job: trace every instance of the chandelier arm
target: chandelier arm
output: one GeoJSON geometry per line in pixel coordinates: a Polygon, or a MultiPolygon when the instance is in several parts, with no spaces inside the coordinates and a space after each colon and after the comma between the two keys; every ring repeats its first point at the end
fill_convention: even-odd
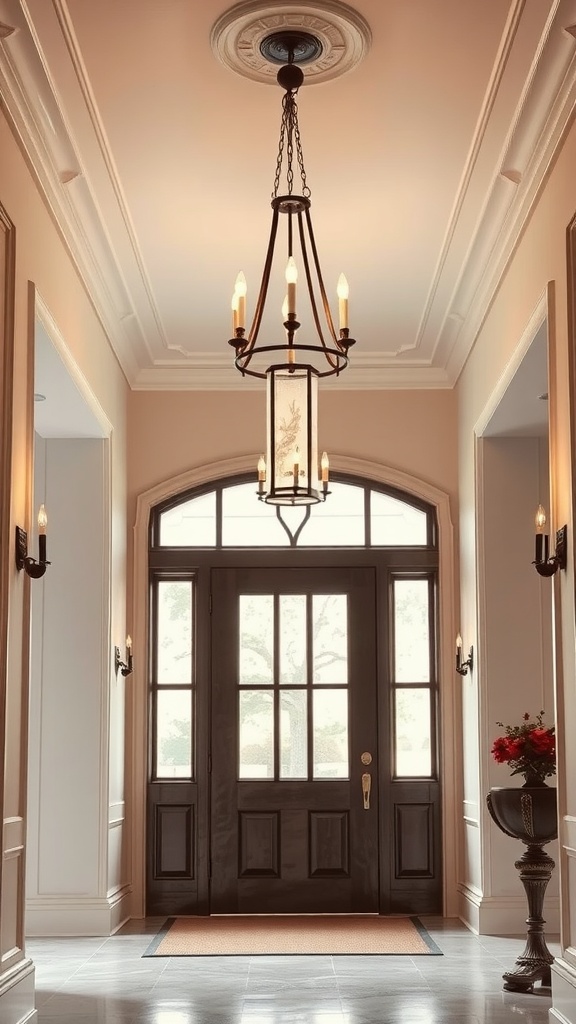
{"type": "Polygon", "coordinates": [[[249,356],[245,364],[248,365],[253,348],[257,340],[258,336],[267,295],[274,252],[278,223],[279,211],[274,207],[267,252],[260,287],[253,319],[249,335],[247,352],[244,354],[249,356]]]}
{"type": "MultiPolygon", "coordinates": [[[[311,306],[317,332],[325,357],[331,367],[338,370],[338,363],[330,354],[323,336],[322,325],[319,317],[314,288],[311,274],[306,242],[306,237],[301,212],[298,216],[301,249],[311,306]]],[[[311,219],[307,217],[308,231],[313,252],[315,248],[313,242],[313,236],[311,232],[311,219]]],[[[319,280],[321,293],[322,295],[322,287],[318,263],[316,262],[316,272],[319,280]]],[[[331,322],[331,318],[327,315],[327,322],[329,328],[334,336],[333,326],[331,322]]],[[[336,342],[335,335],[333,340],[336,342]]]]}
{"type": "Polygon", "coordinates": [[[326,319],[331,335],[338,348],[343,348],[337,335],[333,323],[331,311],[324,284],[313,230],[312,222],[309,209],[306,209],[306,219],[312,252],[326,319]]]}

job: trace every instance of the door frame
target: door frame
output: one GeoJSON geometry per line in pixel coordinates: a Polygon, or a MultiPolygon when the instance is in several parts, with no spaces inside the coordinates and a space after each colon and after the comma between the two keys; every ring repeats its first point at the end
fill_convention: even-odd
{"type": "MultiPolygon", "coordinates": [[[[438,662],[441,718],[439,723],[440,769],[442,781],[442,860],[444,916],[457,916],[458,895],[457,891],[460,837],[458,829],[460,800],[460,769],[462,758],[460,730],[457,726],[458,703],[453,683],[453,649],[457,626],[455,619],[455,563],[454,530],[451,516],[449,495],[428,483],[396,469],[368,461],[335,454],[331,459],[334,470],[358,479],[358,483],[369,481],[395,488],[426,502],[436,509],[439,547],[438,662]]],[[[132,608],[134,644],[134,666],[133,682],[127,695],[127,720],[133,724],[127,736],[127,762],[129,775],[126,782],[129,801],[129,859],[132,889],[131,915],[136,918],[145,917],[146,851],[146,799],[148,768],[148,676],[149,624],[148,550],[151,511],[156,505],[194,487],[251,472],[258,455],[251,454],[195,468],[160,483],[138,496],[134,529],[132,608]]]]}
{"type": "MultiPolygon", "coordinates": [[[[377,567],[368,565],[338,565],[247,565],[214,567],[211,573],[212,615],[212,666],[209,695],[211,752],[209,841],[211,866],[209,913],[381,913],[381,859],[379,727],[379,660],[377,652],[377,567]],[[324,778],[316,776],[309,732],[315,715],[309,702],[306,724],[307,755],[306,778],[283,778],[279,770],[279,741],[278,720],[273,727],[276,741],[275,774],[267,779],[241,777],[238,772],[239,748],[239,690],[255,686],[240,679],[238,656],[241,627],[239,594],[307,594],[304,634],[310,640],[312,606],[309,595],[344,595],[347,663],[343,676],[324,685],[343,685],[348,710],[347,729],[348,771],[346,777],[324,778]],[[268,829],[270,860],[264,869],[242,871],[242,820],[247,839],[263,813],[268,829]],[[336,831],[336,870],[313,872],[313,833],[321,840],[327,820],[336,831]],[[368,770],[373,783],[368,815],[361,799],[361,775],[368,770]],[[363,749],[373,752],[373,767],[363,769],[360,756],[363,749]],[[230,633],[235,637],[228,645],[219,644],[217,638],[230,633]],[[237,849],[237,858],[230,856],[231,845],[237,849]]],[[[297,681],[309,701],[323,689],[314,679],[314,649],[307,647],[304,671],[297,681]]],[[[278,694],[286,691],[280,672],[273,669],[270,681],[261,689],[278,694]]],[[[280,621],[278,604],[274,601],[276,630],[280,621]]],[[[335,839],[329,827],[324,839],[335,839]]]]}

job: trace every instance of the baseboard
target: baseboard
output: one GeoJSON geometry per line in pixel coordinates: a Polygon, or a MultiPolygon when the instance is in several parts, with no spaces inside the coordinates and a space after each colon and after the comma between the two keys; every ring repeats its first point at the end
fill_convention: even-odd
{"type": "Polygon", "coordinates": [[[482,898],[482,893],[463,885],[458,886],[458,918],[475,934],[479,934],[479,910],[482,898]]]}
{"type": "Polygon", "coordinates": [[[110,909],[111,921],[111,929],[110,934],[117,932],[130,918],[132,891],[132,886],[127,885],[108,895],[108,901],[110,909]]]}
{"type": "MultiPolygon", "coordinates": [[[[459,918],[476,934],[497,935],[521,935],[526,933],[526,920],[528,913],[526,898],[523,894],[516,897],[487,897],[475,890],[465,886],[459,886],[459,918]]],[[[558,897],[550,897],[545,900],[543,915],[546,923],[544,928],[548,934],[558,934],[560,927],[560,909],[558,897]]]]}
{"type": "Polygon", "coordinates": [[[0,1021],[4,1024],[36,1024],[38,1016],[35,1006],[35,990],[34,986],[35,970],[32,961],[27,958],[14,966],[4,975],[0,975],[0,1021]]]}
{"type": "Polygon", "coordinates": [[[129,918],[130,887],[126,886],[116,891],[105,898],[80,898],[56,896],[31,898],[26,903],[25,925],[26,935],[32,937],[87,936],[110,936],[129,918]]]}
{"type": "Polygon", "coordinates": [[[576,969],[560,957],[555,960],[551,967],[552,979],[552,1007],[549,1012],[549,1020],[558,1024],[576,1024],[576,969]]]}

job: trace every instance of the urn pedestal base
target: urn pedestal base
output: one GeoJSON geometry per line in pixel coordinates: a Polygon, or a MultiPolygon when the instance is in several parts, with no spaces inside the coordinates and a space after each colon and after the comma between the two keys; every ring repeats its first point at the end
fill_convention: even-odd
{"type": "Polygon", "coordinates": [[[487,798],[487,805],[492,818],[501,830],[511,837],[520,839],[528,848],[515,863],[527,896],[528,909],[526,946],[517,959],[515,969],[505,972],[503,976],[505,990],[529,992],[538,980],[544,986],[551,986],[550,966],[555,959],[546,945],[542,913],[545,891],[555,865],[553,860],[541,848],[557,836],[556,789],[541,787],[515,789],[493,788],[487,798]]]}

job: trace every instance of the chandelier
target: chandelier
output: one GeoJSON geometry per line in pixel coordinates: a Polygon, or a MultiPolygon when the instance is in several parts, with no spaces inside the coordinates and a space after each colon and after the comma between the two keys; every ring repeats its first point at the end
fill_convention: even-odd
{"type": "Polygon", "coordinates": [[[272,221],[262,277],[250,331],[246,329],[247,282],[243,273],[238,274],[232,301],[233,336],[228,343],[235,349],[235,367],[243,374],[267,380],[267,452],[258,461],[258,498],[275,506],[309,506],[325,499],[329,491],[329,461],[326,451],[319,457],[317,433],[318,382],[320,378],[338,375],[347,367],[349,349],[356,342],[350,337],[348,322],[348,285],[343,273],[337,283],[339,327],[336,331],[324,284],[312,225],[310,191],[306,178],[298,118],[297,93],[305,78],[300,65],[317,56],[321,45],[317,37],[302,31],[277,31],[263,40],[259,49],[269,62],[282,63],[276,79],[284,90],[279,143],[271,204],[272,221]],[[285,296],[277,337],[269,343],[260,341],[260,333],[274,259],[281,214],[286,228],[285,296]],[[301,342],[296,286],[303,279],[309,305],[311,321],[301,342]],[[295,175],[299,175],[299,191],[295,191],[295,175]]]}

